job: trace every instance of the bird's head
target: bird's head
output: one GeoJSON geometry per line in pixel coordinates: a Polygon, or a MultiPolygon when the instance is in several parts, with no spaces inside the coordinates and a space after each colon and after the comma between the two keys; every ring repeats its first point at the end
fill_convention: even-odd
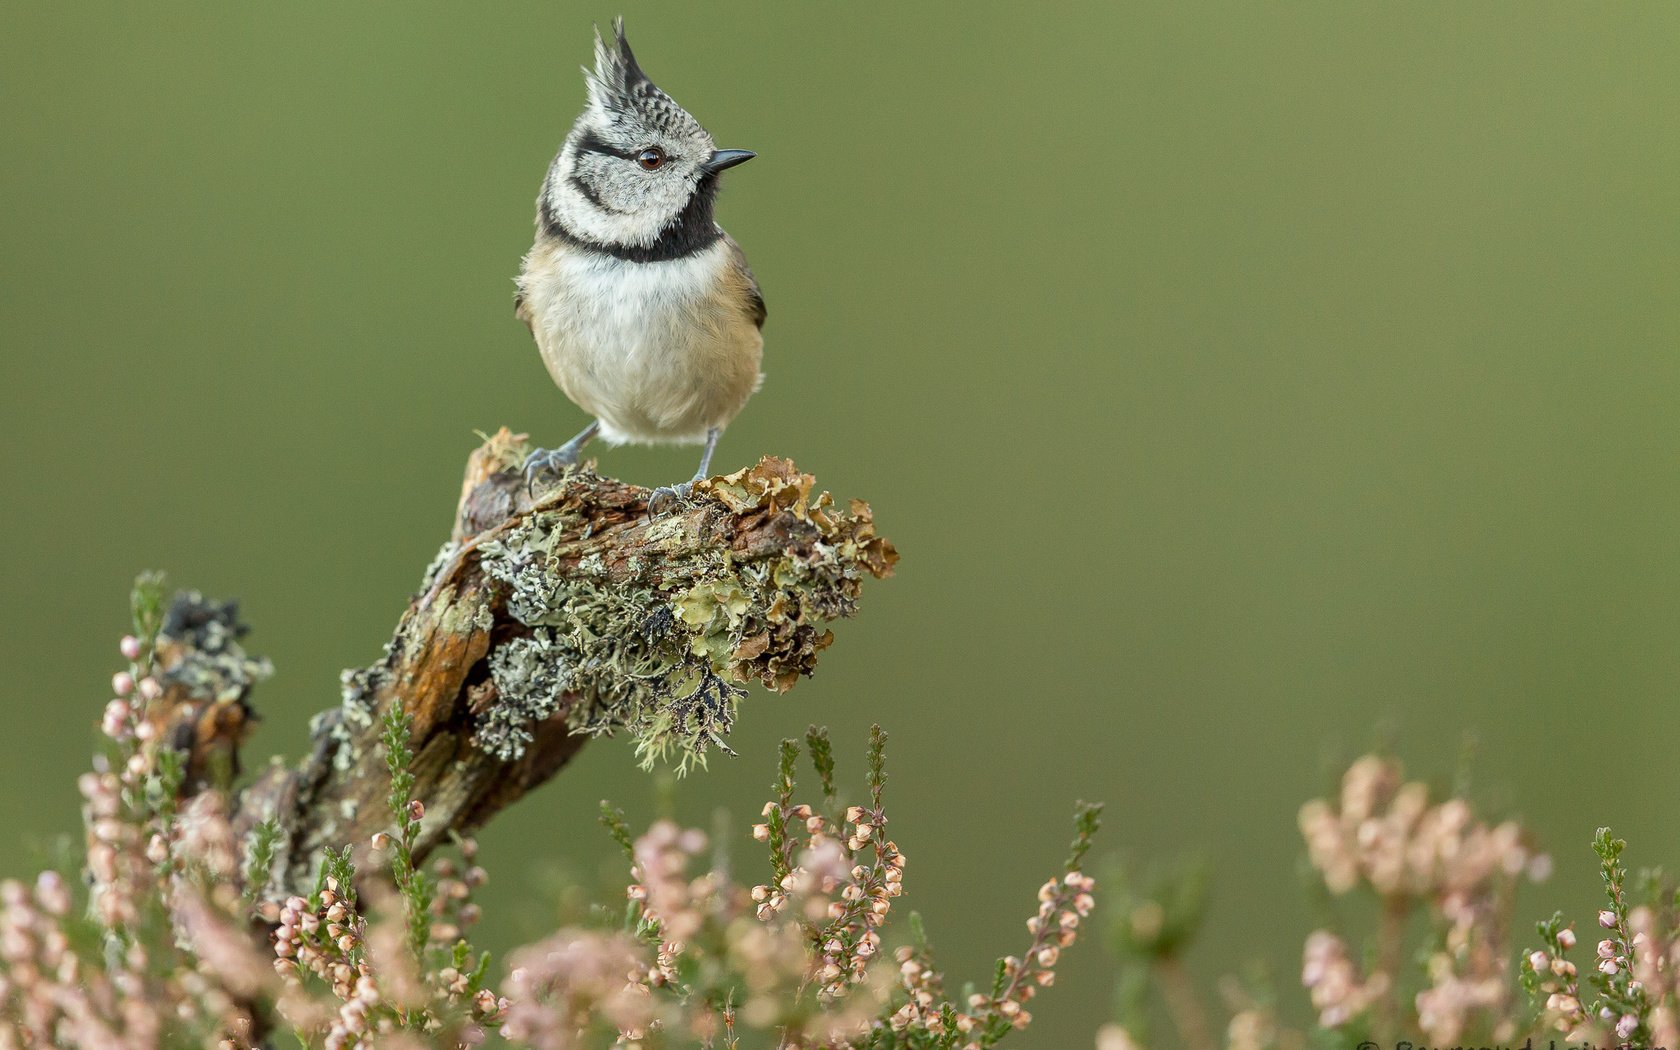
{"type": "Polygon", "coordinates": [[[709,132],[642,72],[625,37],[622,19],[617,19],[611,42],[596,36],[594,69],[584,71],[589,103],[576,122],[551,167],[541,202],[544,221],[557,222],[562,231],[580,239],[611,248],[646,249],[690,224],[712,225],[711,205],[720,172],[755,156],[745,150],[718,150],[709,132]]]}

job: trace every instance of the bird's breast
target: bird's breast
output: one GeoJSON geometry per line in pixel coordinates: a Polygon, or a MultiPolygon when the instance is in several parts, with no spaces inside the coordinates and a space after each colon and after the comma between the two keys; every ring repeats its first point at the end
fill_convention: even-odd
{"type": "Polygon", "coordinates": [[[608,440],[657,441],[699,441],[709,427],[724,425],[739,410],[757,383],[762,341],[742,297],[728,246],[723,242],[683,259],[641,263],[551,242],[534,248],[519,285],[543,359],[555,381],[569,397],[600,420],[608,440]]]}

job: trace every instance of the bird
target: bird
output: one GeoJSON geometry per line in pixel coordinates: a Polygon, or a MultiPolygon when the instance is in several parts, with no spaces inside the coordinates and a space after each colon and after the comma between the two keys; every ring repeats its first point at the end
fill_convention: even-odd
{"type": "Polygon", "coordinates": [[[523,464],[527,490],[540,478],[576,464],[586,443],[598,436],[611,445],[666,443],[703,445],[699,467],[691,481],[655,488],[648,499],[650,514],[691,495],[694,483],[707,477],[720,434],[759,387],[766,308],[761,289],[741,247],[713,220],[721,173],[756,156],[751,150],[720,149],[700,123],[642,72],[618,18],[610,42],[595,34],[594,69],[584,68],[587,102],[548,169],[537,200],[535,239],[518,276],[514,313],[529,327],[548,372],[567,397],[595,418],[580,433],[556,449],[535,449],[523,464]]]}

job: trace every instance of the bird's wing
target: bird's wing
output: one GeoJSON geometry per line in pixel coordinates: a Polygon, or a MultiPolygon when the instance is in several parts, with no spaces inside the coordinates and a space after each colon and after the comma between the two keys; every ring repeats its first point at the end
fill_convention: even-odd
{"type": "Polygon", "coordinates": [[[515,306],[514,314],[516,318],[524,322],[529,330],[534,334],[534,328],[532,315],[522,293],[517,291],[514,298],[515,306]]]}
{"type": "Polygon", "coordinates": [[[758,283],[743,251],[735,240],[726,232],[722,235],[730,250],[732,261],[746,279],[752,316],[756,326],[761,329],[767,316],[767,308],[758,283]]]}

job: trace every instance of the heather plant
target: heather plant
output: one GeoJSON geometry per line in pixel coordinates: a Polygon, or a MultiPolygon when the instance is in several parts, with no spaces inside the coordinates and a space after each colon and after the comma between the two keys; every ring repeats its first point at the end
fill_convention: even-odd
{"type": "Polygon", "coordinates": [[[1598,994],[1589,1002],[1570,952],[1578,945],[1575,925],[1558,913],[1536,925],[1542,947],[1527,951],[1521,960],[1522,981],[1545,1028],[1576,1040],[1668,1047],[1680,1045],[1680,928],[1680,894],[1673,880],[1657,869],[1646,870],[1633,879],[1621,860],[1627,843],[1612,836],[1609,828],[1599,828],[1593,841],[1607,898],[1594,923],[1603,933],[1596,945],[1587,984],[1598,994]]]}
{"type": "Polygon", "coordinates": [[[1203,917],[1207,866],[1181,863],[1145,878],[1125,867],[1111,875],[1109,941],[1121,963],[1121,1018],[1098,1033],[1098,1050],[1138,1050],[1153,1043],[1151,1004],[1161,1002],[1173,1027],[1159,1042],[1200,1050],[1365,1045],[1520,1046],[1550,1038],[1578,1046],[1678,1046],[1676,966],[1680,966],[1680,895],[1660,870],[1630,875],[1621,860],[1626,845],[1601,827],[1593,839],[1607,898],[1595,921],[1603,932],[1585,987],[1570,954],[1577,944],[1576,928],[1559,913],[1536,924],[1542,947],[1519,950],[1513,914],[1516,885],[1546,880],[1553,864],[1516,822],[1485,823],[1463,797],[1435,799],[1426,783],[1405,781],[1401,764],[1386,756],[1367,755],[1354,762],[1342,777],[1338,796],[1305,803],[1297,817],[1314,886],[1328,920],[1305,937],[1300,978],[1314,1011],[1314,1024],[1293,1027],[1282,1019],[1269,981],[1252,975],[1221,981],[1220,996],[1227,1018],[1221,1038],[1181,960],[1203,917]]]}
{"type": "MultiPolygon", "coordinates": [[[[79,776],[84,833],[80,871],[45,870],[33,882],[0,881],[0,1048],[458,1047],[490,1042],[535,1050],[662,1046],[973,1050],[1001,1045],[1032,1023],[1037,996],[1053,987],[1063,954],[1092,922],[1095,882],[1085,871],[1100,807],[1080,804],[1067,862],[1039,888],[1020,949],[1000,959],[986,981],[957,984],[940,967],[917,914],[901,914],[908,859],[889,829],[885,732],[872,729],[859,791],[847,795],[824,729],[781,744],[768,802],[740,843],[662,820],[637,833],[614,806],[602,804],[603,833],[624,850],[624,895],[597,903],[578,921],[495,960],[472,942],[487,876],[471,836],[445,827],[424,797],[413,714],[390,703],[373,724],[378,792],[354,816],[379,831],[317,850],[306,886],[280,860],[298,853],[281,809],[239,806],[237,748],[251,717],[245,693],[272,668],[242,650],[235,610],[192,593],[167,603],[158,576],[139,579],[92,770],[79,776]],[[757,866],[734,854],[763,851],[757,866]]],[[[1107,940],[1120,959],[1121,1017],[1096,1033],[1097,1050],[1173,1045],[1199,1050],[1361,1045],[1510,1046],[1556,1037],[1575,1045],[1680,1046],[1680,892],[1662,871],[1629,872],[1625,844],[1603,827],[1592,840],[1606,896],[1591,957],[1578,965],[1578,926],[1559,913],[1537,924],[1538,946],[1518,946],[1517,886],[1546,879],[1552,862],[1515,820],[1487,821],[1459,791],[1442,797],[1387,756],[1367,754],[1350,765],[1332,796],[1307,802],[1297,814],[1311,883],[1324,920],[1305,935],[1300,980],[1312,1013],[1308,1023],[1291,1022],[1270,979],[1254,972],[1221,981],[1216,1009],[1183,963],[1205,914],[1212,871],[1205,861],[1116,867],[1108,883],[1107,940]],[[1170,1030],[1150,1027],[1157,1011],[1170,1017],[1170,1030]]]]}
{"type": "MultiPolygon", "coordinates": [[[[856,804],[844,804],[826,731],[783,743],[772,795],[751,835],[767,852],[763,881],[748,886],[703,832],[661,820],[638,836],[612,807],[604,808],[605,831],[625,849],[629,877],[624,906],[595,908],[600,921],[562,929],[511,953],[501,970],[469,938],[481,911],[473,896],[487,879],[472,838],[458,835],[423,862],[418,848],[428,807],[416,796],[410,717],[394,705],[381,718],[389,826],[368,839],[323,850],[311,893],[281,895],[274,863],[284,831],[273,818],[240,828],[230,802],[235,756],[197,768],[190,743],[204,722],[244,718],[240,692],[227,690],[185,722],[169,710],[159,676],[206,672],[180,660],[162,668],[158,648],[187,632],[224,630],[229,617],[165,623],[205,606],[201,598],[165,607],[160,578],[148,575],[133,591],[134,631],[119,643],[126,662],[100,725],[107,744],[80,785],[86,836],[85,871],[0,883],[0,1050],[28,1047],[398,1047],[470,1046],[492,1039],[539,1050],[611,1045],[737,1047],[750,1033],[784,1047],[986,1049],[1030,1024],[1033,998],[1053,984],[1060,959],[1094,909],[1094,881],[1082,871],[1100,807],[1079,806],[1072,850],[1061,872],[1041,886],[1022,952],[1000,958],[989,983],[952,993],[916,918],[889,930],[905,882],[906,855],[887,833],[885,732],[871,732],[864,793],[856,804]],[[802,752],[809,755],[818,790],[801,801],[795,775],[802,752]]],[[[240,665],[240,682],[269,671],[233,645],[206,649],[240,665]]]]}

